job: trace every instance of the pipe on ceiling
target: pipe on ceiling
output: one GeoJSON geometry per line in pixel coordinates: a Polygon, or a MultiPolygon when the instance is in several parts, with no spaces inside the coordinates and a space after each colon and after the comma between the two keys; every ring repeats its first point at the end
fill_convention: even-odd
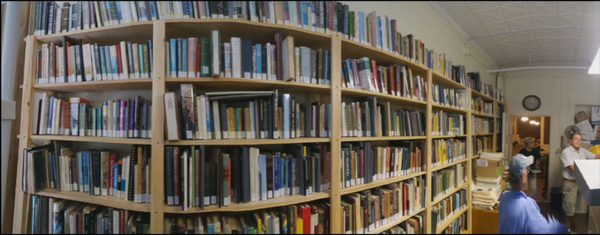
{"type": "Polygon", "coordinates": [[[590,69],[588,67],[576,66],[538,66],[534,67],[523,67],[507,68],[492,70],[488,70],[488,73],[506,72],[511,71],[532,70],[555,70],[559,69],[564,70],[570,69],[577,70],[586,70],[590,69]]]}

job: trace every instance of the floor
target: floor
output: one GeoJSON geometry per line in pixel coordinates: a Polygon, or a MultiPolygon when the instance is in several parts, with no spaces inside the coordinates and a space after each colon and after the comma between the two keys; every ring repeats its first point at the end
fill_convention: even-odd
{"type": "MultiPolygon", "coordinates": [[[[537,194],[534,198],[536,201],[540,209],[540,211],[546,218],[549,215],[551,215],[558,220],[564,224],[564,214],[560,211],[552,210],[551,207],[551,200],[550,202],[551,196],[549,191],[546,198],[542,197],[542,190],[545,184],[545,179],[540,177],[539,176],[536,180],[538,190],[537,194]]],[[[573,220],[572,231],[578,234],[587,234],[588,220],[588,214],[583,214],[575,213],[573,220]]]]}

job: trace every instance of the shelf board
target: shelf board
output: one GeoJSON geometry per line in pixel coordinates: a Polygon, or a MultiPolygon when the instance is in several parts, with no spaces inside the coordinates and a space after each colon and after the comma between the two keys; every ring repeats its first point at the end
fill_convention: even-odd
{"type": "Polygon", "coordinates": [[[152,88],[152,78],[145,78],[143,79],[131,79],[119,80],[97,81],[75,82],[63,83],[41,84],[35,84],[33,89],[39,90],[61,92],[67,92],[71,93],[80,92],[98,92],[102,91],[125,90],[144,90],[142,89],[151,90],[152,88]]]}
{"type": "Polygon", "coordinates": [[[386,101],[395,102],[393,103],[402,104],[413,105],[423,107],[425,107],[427,103],[424,101],[397,96],[376,92],[358,89],[352,88],[341,88],[343,98],[344,97],[359,97],[374,96],[377,98],[377,102],[386,101]]]}
{"type": "Polygon", "coordinates": [[[420,213],[425,210],[425,207],[422,208],[406,216],[403,216],[387,224],[374,229],[374,230],[368,232],[368,234],[379,234],[393,227],[410,218],[420,213]]]}
{"type": "Polygon", "coordinates": [[[469,234],[469,231],[467,230],[463,230],[459,233],[464,234],[469,234]]]}
{"type": "Polygon", "coordinates": [[[422,175],[426,173],[425,171],[419,171],[421,172],[417,172],[406,175],[394,177],[382,180],[378,180],[367,184],[356,185],[348,188],[341,189],[340,192],[341,195],[353,193],[373,188],[393,183],[397,182],[422,175]]]}
{"type": "Polygon", "coordinates": [[[306,143],[326,143],[330,142],[330,137],[324,138],[305,138],[283,139],[230,139],[208,140],[187,140],[171,141],[165,140],[165,146],[172,145],[274,145],[283,144],[306,143]]]}
{"type": "Polygon", "coordinates": [[[94,204],[121,209],[143,212],[150,212],[151,208],[150,203],[136,203],[111,196],[92,196],[87,193],[67,191],[61,191],[54,189],[45,189],[34,194],[38,195],[69,200],[94,204]]]}
{"type": "Polygon", "coordinates": [[[364,141],[385,141],[404,140],[422,140],[426,139],[426,136],[395,136],[387,137],[389,136],[384,136],[382,137],[342,137],[341,140],[343,142],[364,141]]]}
{"type": "Polygon", "coordinates": [[[449,138],[463,138],[468,136],[466,135],[462,134],[464,135],[432,135],[431,137],[432,139],[449,138]]]}
{"type": "Polygon", "coordinates": [[[429,204],[431,205],[435,205],[442,201],[444,199],[456,192],[463,188],[465,188],[468,184],[468,182],[463,182],[460,186],[456,187],[448,192],[449,193],[444,194],[436,199],[437,200],[431,201],[433,202],[429,204]]]}
{"type": "Polygon", "coordinates": [[[291,205],[313,201],[323,199],[330,198],[329,190],[322,192],[313,192],[310,196],[305,196],[297,194],[293,195],[285,195],[278,197],[280,198],[265,200],[267,201],[258,201],[246,203],[236,203],[238,204],[231,203],[226,207],[219,207],[215,205],[207,206],[206,205],[204,209],[200,209],[199,207],[188,208],[187,211],[183,211],[182,206],[170,206],[164,205],[164,213],[193,213],[216,212],[234,212],[249,211],[268,208],[284,206],[291,205]]]}
{"type": "Polygon", "coordinates": [[[466,114],[467,112],[467,110],[462,109],[448,106],[444,105],[441,105],[432,103],[432,108],[434,111],[440,109],[446,111],[454,112],[457,113],[461,113],[466,114]]]}
{"type": "Polygon", "coordinates": [[[444,86],[444,88],[463,89],[467,89],[468,87],[453,80],[448,77],[441,74],[432,70],[433,85],[434,84],[440,84],[444,86]]]}
{"type": "Polygon", "coordinates": [[[477,97],[481,97],[482,99],[482,100],[491,102],[495,101],[495,99],[489,96],[477,91],[472,89],[471,92],[472,94],[470,95],[477,97]]]}
{"type": "Polygon", "coordinates": [[[479,117],[493,118],[497,117],[496,116],[489,114],[481,113],[477,111],[471,111],[471,114],[479,117]]]}
{"type": "Polygon", "coordinates": [[[495,134],[493,133],[485,133],[481,134],[472,134],[472,136],[490,136],[495,134]]]}
{"type": "Polygon", "coordinates": [[[80,39],[88,43],[97,43],[101,45],[110,44],[114,44],[123,41],[145,42],[153,38],[153,21],[144,21],[142,22],[135,22],[89,29],[54,34],[41,36],[36,37],[37,41],[41,43],[60,42],[62,45],[62,39],[64,35],[73,42],[80,39]],[[114,36],[118,34],[118,38],[114,36]]]}
{"type": "Polygon", "coordinates": [[[87,136],[83,137],[79,136],[55,135],[32,135],[30,139],[53,140],[68,141],[91,142],[107,143],[126,144],[132,144],[151,145],[151,139],[129,138],[123,138],[101,137],[93,137],[87,136]]]}
{"type": "Polygon", "coordinates": [[[374,60],[382,64],[393,64],[406,65],[410,67],[413,73],[424,73],[429,69],[425,66],[414,62],[401,56],[383,50],[366,44],[360,43],[343,37],[341,38],[342,44],[342,59],[351,58],[358,58],[367,57],[371,60],[374,60]]]}
{"type": "Polygon", "coordinates": [[[469,159],[467,158],[463,159],[462,159],[452,162],[442,165],[435,167],[432,168],[432,171],[437,171],[454,165],[465,162],[469,159]]]}
{"type": "MultiPolygon", "coordinates": [[[[437,229],[436,234],[439,234],[444,230],[453,222],[469,209],[469,208],[468,204],[467,206],[451,216],[445,222],[440,225],[442,226],[437,226],[437,229]]],[[[468,218],[467,219],[468,221],[468,218]]]]}
{"type": "Polygon", "coordinates": [[[203,90],[208,90],[212,91],[221,90],[267,90],[278,89],[280,93],[283,92],[297,92],[313,94],[317,93],[329,95],[331,90],[331,85],[314,84],[290,81],[268,80],[264,80],[244,78],[177,78],[167,77],[165,80],[168,87],[171,87],[179,89],[179,84],[192,84],[203,90]]]}

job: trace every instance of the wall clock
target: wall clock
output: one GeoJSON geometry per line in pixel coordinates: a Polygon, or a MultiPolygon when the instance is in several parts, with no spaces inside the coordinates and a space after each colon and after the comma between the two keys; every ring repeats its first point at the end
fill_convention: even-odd
{"type": "Polygon", "coordinates": [[[522,104],[525,109],[529,111],[534,111],[538,109],[541,105],[541,101],[539,97],[535,95],[528,95],[523,99],[522,104]]]}

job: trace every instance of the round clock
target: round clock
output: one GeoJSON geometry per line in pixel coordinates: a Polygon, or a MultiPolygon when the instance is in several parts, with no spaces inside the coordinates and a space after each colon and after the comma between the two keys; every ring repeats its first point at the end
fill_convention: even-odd
{"type": "Polygon", "coordinates": [[[540,98],[535,95],[528,95],[523,99],[522,104],[525,109],[529,111],[534,111],[538,109],[541,105],[541,101],[540,98]]]}

